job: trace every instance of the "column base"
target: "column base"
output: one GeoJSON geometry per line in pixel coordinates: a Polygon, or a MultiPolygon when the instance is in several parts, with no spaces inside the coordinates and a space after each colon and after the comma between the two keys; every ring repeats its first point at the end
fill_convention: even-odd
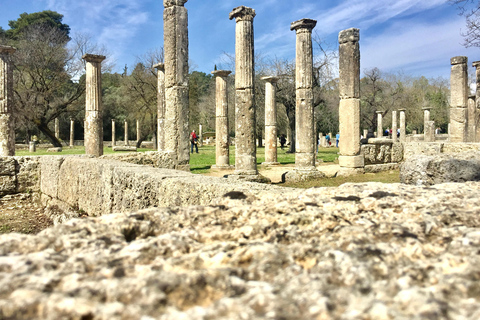
{"type": "Polygon", "coordinates": [[[313,167],[313,169],[309,168],[304,169],[300,169],[296,168],[294,171],[290,171],[283,174],[282,177],[282,182],[301,182],[320,179],[324,178],[327,176],[322,172],[318,171],[317,169],[313,167]]]}
{"type": "Polygon", "coordinates": [[[359,155],[357,156],[339,156],[338,161],[339,159],[339,164],[341,167],[348,168],[363,168],[364,166],[364,157],[363,155],[359,155]]]}
{"type": "Polygon", "coordinates": [[[213,165],[212,164],[211,169],[218,170],[234,170],[235,168],[235,166],[231,165],[213,165]]]}

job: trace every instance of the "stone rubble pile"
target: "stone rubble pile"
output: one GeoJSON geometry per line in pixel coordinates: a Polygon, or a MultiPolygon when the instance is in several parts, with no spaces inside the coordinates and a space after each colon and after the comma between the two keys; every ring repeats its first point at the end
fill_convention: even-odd
{"type": "Polygon", "coordinates": [[[317,188],[265,195],[260,199],[241,192],[231,192],[208,206],[153,208],[126,214],[113,214],[95,218],[75,219],[46,230],[35,236],[9,234],[0,236],[0,319],[335,319],[480,319],[480,220],[480,182],[437,184],[427,188],[409,185],[372,183],[343,185],[338,188],[317,188]]]}

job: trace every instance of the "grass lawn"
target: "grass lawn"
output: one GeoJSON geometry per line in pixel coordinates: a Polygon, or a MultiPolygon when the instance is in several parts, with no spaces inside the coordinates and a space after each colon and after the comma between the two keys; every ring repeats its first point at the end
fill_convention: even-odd
{"type": "MultiPolygon", "coordinates": [[[[30,156],[53,155],[74,155],[85,154],[85,150],[84,146],[75,146],[71,148],[67,146],[62,148],[62,152],[47,152],[47,149],[43,149],[37,148],[37,151],[33,153],[28,151],[28,149],[24,150],[16,150],[16,156],[30,156]]],[[[120,153],[124,151],[120,151],[115,152],[109,147],[104,147],[104,154],[120,153]]],[[[152,151],[151,149],[140,148],[136,150],[139,152],[152,151]]]]}

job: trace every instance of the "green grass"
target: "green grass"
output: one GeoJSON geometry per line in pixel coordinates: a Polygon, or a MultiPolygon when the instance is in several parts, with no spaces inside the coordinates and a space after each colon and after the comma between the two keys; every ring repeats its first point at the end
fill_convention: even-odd
{"type": "MultiPolygon", "coordinates": [[[[72,148],[65,146],[62,148],[62,152],[47,152],[48,149],[38,148],[36,152],[30,152],[27,150],[16,150],[16,156],[30,156],[53,155],[78,155],[85,154],[85,148],[82,146],[75,146],[72,148]]],[[[114,152],[111,147],[104,147],[104,154],[109,154],[118,153],[125,152],[123,151],[118,151],[114,152]]],[[[137,151],[138,152],[152,151],[152,149],[139,148],[137,151]]]]}

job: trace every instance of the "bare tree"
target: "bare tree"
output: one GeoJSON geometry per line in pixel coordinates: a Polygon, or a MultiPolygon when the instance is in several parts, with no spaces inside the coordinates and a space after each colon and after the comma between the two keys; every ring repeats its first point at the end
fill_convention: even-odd
{"type": "Polygon", "coordinates": [[[464,38],[464,47],[480,47],[480,0],[449,0],[450,3],[457,6],[460,15],[465,17],[466,21],[466,32],[462,33],[462,35],[464,38]]]}

